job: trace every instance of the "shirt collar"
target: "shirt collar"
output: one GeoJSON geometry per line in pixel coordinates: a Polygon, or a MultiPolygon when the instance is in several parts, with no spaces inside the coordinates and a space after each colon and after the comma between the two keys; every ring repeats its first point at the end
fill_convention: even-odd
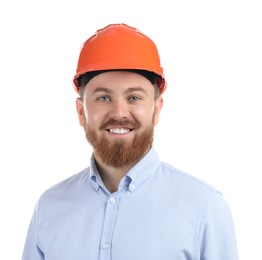
{"type": "Polygon", "coordinates": [[[96,165],[94,155],[93,153],[90,160],[90,176],[95,189],[98,190],[100,186],[104,187],[104,185],[97,168],[96,165]]]}
{"type": "Polygon", "coordinates": [[[131,168],[127,174],[130,177],[131,181],[129,185],[129,191],[133,191],[140,185],[156,172],[160,165],[160,160],[157,153],[154,148],[154,146],[152,146],[150,150],[147,153],[135,166],[131,168]]]}
{"type": "MultiPolygon", "coordinates": [[[[128,187],[131,192],[133,191],[147,179],[153,174],[154,174],[160,165],[160,160],[154,146],[151,147],[151,148],[140,161],[129,170],[127,174],[122,180],[120,184],[127,183],[128,187]]],[[[97,191],[100,187],[106,188],[105,187],[96,166],[94,155],[93,153],[90,160],[90,176],[93,181],[94,186],[97,191]]]]}

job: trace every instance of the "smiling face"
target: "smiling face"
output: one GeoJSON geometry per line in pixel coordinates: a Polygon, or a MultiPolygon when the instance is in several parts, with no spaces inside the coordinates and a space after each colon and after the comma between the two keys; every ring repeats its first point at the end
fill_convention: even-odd
{"type": "Polygon", "coordinates": [[[148,79],[139,74],[125,71],[111,71],[99,74],[90,80],[86,86],[83,99],[78,99],[76,103],[80,124],[84,127],[88,142],[93,146],[95,158],[102,161],[105,165],[116,167],[122,167],[135,164],[151,147],[153,140],[154,126],[157,124],[162,105],[162,97],[155,98],[154,87],[148,79]]]}

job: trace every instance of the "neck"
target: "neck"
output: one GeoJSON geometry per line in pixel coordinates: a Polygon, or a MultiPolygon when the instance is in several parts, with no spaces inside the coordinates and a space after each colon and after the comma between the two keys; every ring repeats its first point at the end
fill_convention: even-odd
{"type": "Polygon", "coordinates": [[[95,156],[96,164],[98,170],[100,174],[102,180],[107,189],[112,193],[118,190],[118,187],[121,180],[134,165],[135,163],[134,164],[116,168],[116,167],[105,165],[100,158],[95,156]]]}
{"type": "Polygon", "coordinates": [[[95,160],[96,162],[96,166],[98,170],[102,180],[107,189],[112,193],[118,190],[118,187],[121,180],[136,163],[150,150],[151,146],[149,146],[146,150],[140,157],[140,158],[133,162],[128,164],[121,167],[116,167],[110,166],[104,163],[101,159],[96,153],[94,150],[94,153],[95,160]]]}

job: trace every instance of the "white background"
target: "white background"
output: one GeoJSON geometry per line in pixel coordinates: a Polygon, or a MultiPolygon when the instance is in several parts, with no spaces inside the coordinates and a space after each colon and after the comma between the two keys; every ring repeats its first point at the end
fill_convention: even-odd
{"type": "Polygon", "coordinates": [[[57,1],[9,0],[0,3],[0,123],[0,172],[1,176],[0,189],[0,236],[1,242],[0,259],[20,259],[29,222],[36,202],[41,193],[50,186],[72,175],[88,166],[91,150],[78,123],[75,107],[76,94],[73,89],[71,81],[75,71],[78,55],[82,43],[98,29],[112,23],[125,23],[138,28],[153,39],[158,46],[168,85],[167,90],[164,95],[165,103],[155,135],[156,145],[162,159],[187,172],[213,185],[223,193],[231,208],[234,219],[238,243],[240,259],[262,259],[261,247],[262,221],[261,205],[262,193],[260,176],[262,172],[262,134],[261,114],[262,110],[262,9],[260,0],[198,0],[170,1],[166,0],[98,1],[57,1]]]}

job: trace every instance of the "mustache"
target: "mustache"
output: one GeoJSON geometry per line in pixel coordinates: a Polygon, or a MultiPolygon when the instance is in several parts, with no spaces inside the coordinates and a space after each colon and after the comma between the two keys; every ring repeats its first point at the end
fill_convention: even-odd
{"type": "Polygon", "coordinates": [[[114,119],[116,118],[111,118],[101,125],[99,129],[102,130],[106,128],[108,128],[114,126],[125,126],[131,128],[138,128],[140,127],[140,123],[138,121],[129,119],[128,118],[114,119]]]}

